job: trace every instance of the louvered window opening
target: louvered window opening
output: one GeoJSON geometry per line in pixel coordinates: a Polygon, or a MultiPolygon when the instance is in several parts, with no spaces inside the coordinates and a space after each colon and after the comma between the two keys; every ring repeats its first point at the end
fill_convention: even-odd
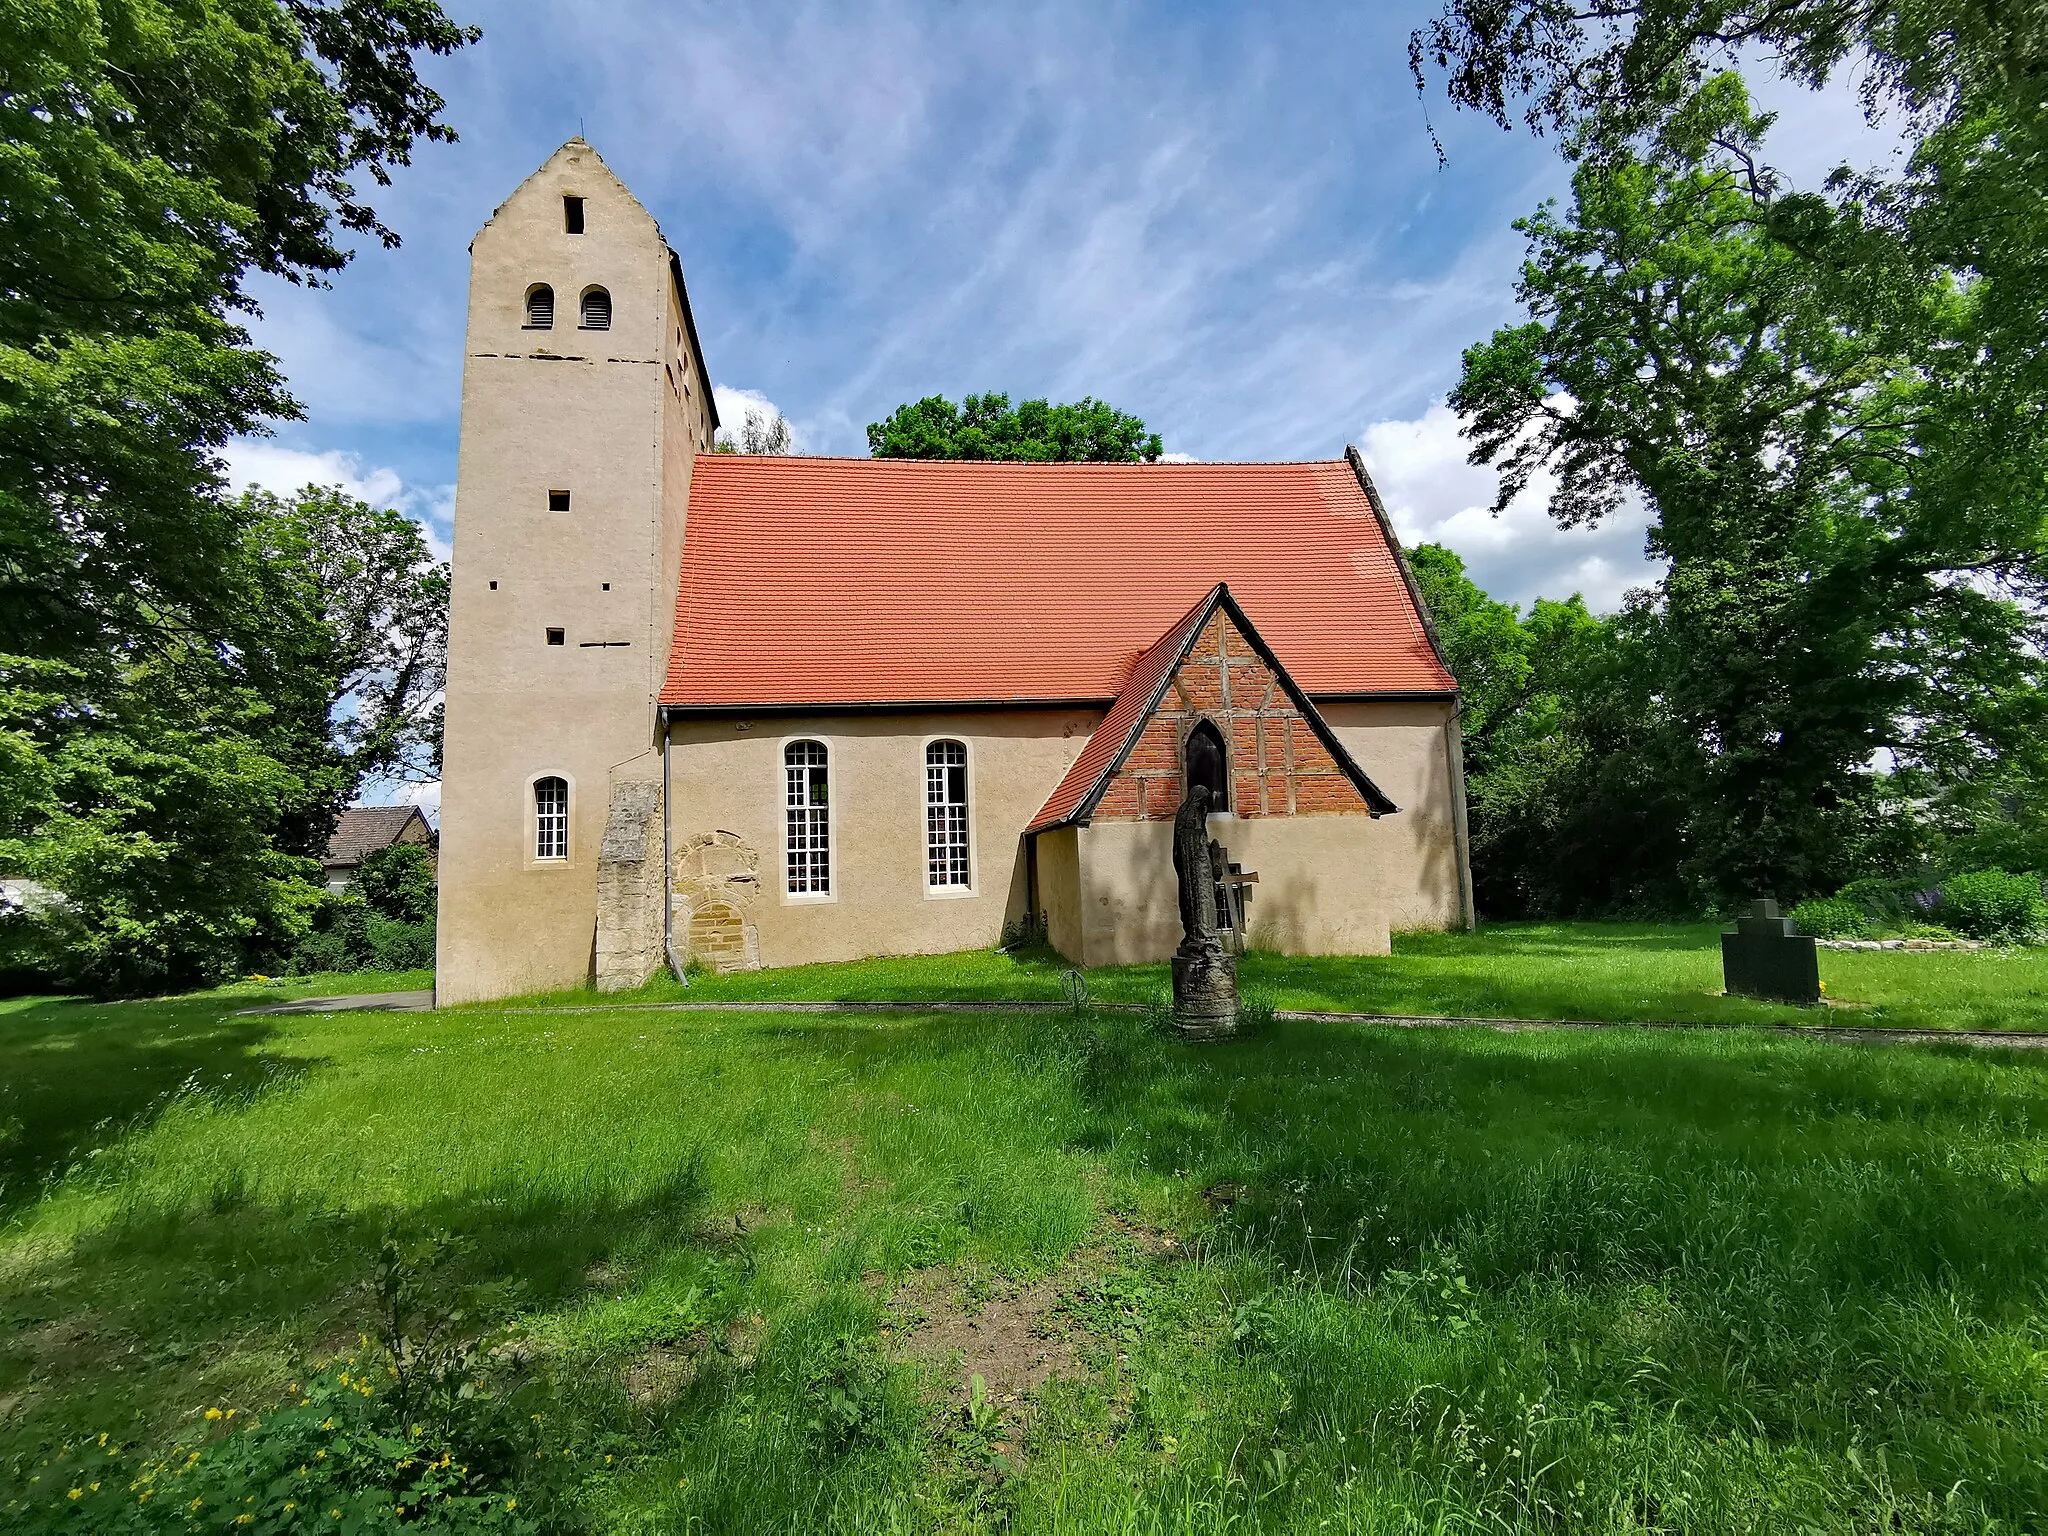
{"type": "Polygon", "coordinates": [[[583,329],[598,330],[609,330],[612,322],[612,303],[608,292],[601,288],[592,288],[583,294],[581,301],[581,325],[583,329]]]}
{"type": "Polygon", "coordinates": [[[787,837],[787,891],[793,895],[821,895],[830,893],[830,845],[828,760],[825,746],[815,741],[792,742],[785,752],[787,837]]]}
{"type": "Polygon", "coordinates": [[[928,884],[935,889],[964,889],[970,885],[967,778],[967,760],[964,744],[944,740],[928,745],[926,758],[928,884]]]}
{"type": "Polygon", "coordinates": [[[551,286],[541,285],[530,290],[527,297],[527,328],[546,329],[552,328],[554,316],[554,294],[551,286]]]}
{"type": "Polygon", "coordinates": [[[567,785],[563,779],[551,777],[538,780],[534,786],[536,842],[536,857],[540,859],[565,859],[567,855],[567,785]]]}

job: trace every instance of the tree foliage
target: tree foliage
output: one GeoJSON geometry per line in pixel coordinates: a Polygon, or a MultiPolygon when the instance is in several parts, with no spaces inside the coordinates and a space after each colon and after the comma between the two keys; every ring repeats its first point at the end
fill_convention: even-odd
{"type": "Polygon", "coordinates": [[[778,412],[772,415],[750,408],[745,411],[738,434],[728,429],[721,429],[715,436],[713,453],[751,455],[787,455],[793,451],[793,432],[787,420],[778,412]]]}
{"type": "Polygon", "coordinates": [[[1161,436],[1147,432],[1141,419],[1088,396],[1073,404],[1052,405],[1043,399],[1025,401],[1013,408],[1007,394],[967,395],[959,406],[938,395],[898,407],[889,417],[866,428],[870,450],[875,457],[1020,461],[1155,462],[1162,453],[1161,436]]]}
{"type": "Polygon", "coordinates": [[[360,175],[382,184],[418,140],[454,137],[438,117],[442,101],[414,72],[418,53],[448,53],[476,36],[422,0],[103,0],[88,6],[18,3],[0,13],[0,346],[0,652],[97,664],[177,630],[215,633],[233,610],[232,553],[242,530],[217,486],[221,445],[295,409],[269,356],[253,349],[235,317],[252,309],[243,282],[249,270],[312,282],[346,263],[339,241],[353,232],[396,243],[354,185],[360,175]]]}
{"type": "Polygon", "coordinates": [[[1468,350],[1452,404],[1465,418],[1476,462],[1501,464],[1501,507],[1546,472],[1557,476],[1550,511],[1564,526],[1595,522],[1635,495],[1652,509],[1651,551],[1670,562],[1657,599],[1639,610],[1657,715],[1669,730],[1667,761],[1686,793],[1684,875],[1707,898],[1832,889],[1873,814],[1877,762],[1918,778],[1923,790],[1968,779],[2040,740],[2041,559],[2047,508],[2039,472],[1985,495],[1978,432],[1959,430],[1951,405],[1976,334],[1979,290],[1946,274],[1854,260],[1869,224],[1860,205],[1784,194],[1758,158],[1765,128],[1734,75],[1708,80],[1647,144],[1580,161],[1568,210],[1547,207],[1518,224],[1530,244],[1517,293],[1531,318],[1468,350]]]}

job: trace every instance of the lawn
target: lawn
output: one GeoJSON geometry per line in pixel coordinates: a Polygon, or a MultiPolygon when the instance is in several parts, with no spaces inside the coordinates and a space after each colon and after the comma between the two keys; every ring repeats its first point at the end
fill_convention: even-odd
{"type": "MultiPolygon", "coordinates": [[[[1573,923],[1487,925],[1475,934],[1397,933],[1391,957],[1285,957],[1254,952],[1241,962],[1241,986],[1288,1009],[1404,1014],[1718,1024],[1790,1023],[1949,1029],[2048,1031],[2048,948],[1926,952],[1821,951],[1820,972],[1832,1006],[1822,1012],[1723,996],[1717,925],[1573,923]]],[[[686,990],[664,975],[634,1000],[1054,1000],[1062,997],[1063,960],[1046,950],[1013,955],[977,952],[696,977],[686,990]]],[[[1098,969],[1086,974],[1091,995],[1100,1001],[1141,1002],[1165,995],[1171,983],[1162,964],[1098,969]]]]}
{"type": "MultiPolygon", "coordinates": [[[[1183,1048],[1127,1014],[809,1016],[601,1011],[231,1017],[243,995],[119,1005],[21,1001],[0,1014],[8,1179],[1,1232],[0,1524],[11,1530],[218,1529],[373,1529],[394,1505],[303,1494],[354,1447],[357,1475],[406,1482],[445,1448],[465,1529],[788,1530],[1949,1531],[2038,1528],[2048,1501],[2048,1063],[2027,1052],[1856,1046],[1740,1031],[1511,1035],[1298,1024],[1227,1046],[1183,1048]],[[411,1350],[452,1310],[483,1346],[427,1356],[473,1394],[427,1413],[413,1450],[377,1351],[378,1279],[413,1312],[411,1350]],[[361,1424],[398,1426],[396,1440],[331,1439],[361,1424]]],[[[1530,967],[1492,992],[1451,941],[1407,942],[1403,977],[1273,967],[1283,1000],[1347,1006],[1611,1010],[1702,989],[1694,944],[1573,995],[1538,929],[1517,931],[1530,967]]],[[[1052,973],[953,960],[963,988],[1052,973]]],[[[789,972],[718,984],[830,988],[789,972]]]]}

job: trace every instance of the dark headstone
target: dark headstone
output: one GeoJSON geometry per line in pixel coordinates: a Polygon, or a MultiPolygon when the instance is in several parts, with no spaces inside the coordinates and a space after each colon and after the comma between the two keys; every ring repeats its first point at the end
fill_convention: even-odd
{"type": "Polygon", "coordinates": [[[1753,901],[1747,911],[1738,918],[1736,928],[1722,932],[1725,988],[1728,993],[1809,1006],[1817,1005],[1821,999],[1815,938],[1798,933],[1792,919],[1780,914],[1776,901],[1765,899],[1753,901]]]}

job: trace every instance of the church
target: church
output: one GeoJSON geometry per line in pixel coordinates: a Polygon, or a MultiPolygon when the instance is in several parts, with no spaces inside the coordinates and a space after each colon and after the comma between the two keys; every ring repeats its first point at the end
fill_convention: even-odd
{"type": "Polygon", "coordinates": [[[1473,921],[1456,685],[1362,457],[1303,463],[1022,464],[712,454],[718,419],[679,260],[651,216],[582,139],[570,140],[514,191],[472,241],[445,710],[437,1001],[445,1005],[581,986],[635,988],[665,965],[730,969],[993,947],[1030,921],[1079,966],[1163,960],[1180,939],[1170,839],[1187,786],[1206,784],[1225,911],[1239,944],[1298,954],[1385,954],[1393,929],[1468,926],[1473,921]]]}

